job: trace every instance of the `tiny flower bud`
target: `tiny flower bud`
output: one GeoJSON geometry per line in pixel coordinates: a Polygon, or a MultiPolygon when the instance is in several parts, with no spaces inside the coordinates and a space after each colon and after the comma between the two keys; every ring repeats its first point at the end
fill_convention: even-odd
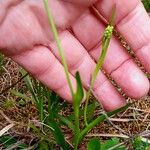
{"type": "Polygon", "coordinates": [[[104,38],[108,38],[107,39],[111,38],[111,37],[114,27],[109,25],[105,30],[104,33],[104,38]]]}

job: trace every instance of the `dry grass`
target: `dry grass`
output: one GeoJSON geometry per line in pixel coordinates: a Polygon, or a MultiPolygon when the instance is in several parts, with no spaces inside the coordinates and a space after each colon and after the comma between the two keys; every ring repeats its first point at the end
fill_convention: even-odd
{"type": "MultiPolygon", "coordinates": [[[[135,103],[135,105],[130,108],[125,112],[121,114],[120,114],[114,118],[110,118],[111,121],[120,128],[126,132],[126,135],[122,133],[107,122],[105,122],[96,127],[90,132],[85,141],[86,142],[89,137],[96,136],[100,137],[103,140],[107,139],[111,137],[120,137],[126,139],[126,136],[131,135],[139,134],[145,131],[150,130],[150,96],[146,96],[146,97],[141,99],[135,103]]],[[[8,132],[28,142],[29,142],[34,139],[36,139],[36,135],[33,134],[28,131],[28,125],[31,121],[32,120],[38,120],[37,114],[35,106],[31,104],[27,104],[26,106],[22,107],[18,105],[14,105],[14,107],[7,107],[9,108],[4,107],[7,100],[11,100],[15,102],[14,103],[18,102],[18,98],[14,96],[9,91],[0,96],[0,102],[1,106],[0,110],[4,113],[0,113],[0,130],[2,129],[11,123],[10,120],[14,123],[15,123],[15,126],[11,128],[8,132]],[[8,118],[5,117],[7,116],[8,118]]],[[[3,73],[0,77],[0,91],[1,91],[7,87],[18,81],[20,77],[20,72],[19,74],[20,67],[15,63],[9,59],[6,58],[3,68],[4,68],[4,72],[3,73]]],[[[16,88],[14,89],[27,93],[27,89],[25,89],[23,81],[14,87],[16,88]]],[[[71,136],[70,135],[69,131],[66,131],[66,135],[71,136]]],[[[126,100],[131,101],[129,98],[126,100]]],[[[83,148],[81,144],[81,149],[83,148]]]]}

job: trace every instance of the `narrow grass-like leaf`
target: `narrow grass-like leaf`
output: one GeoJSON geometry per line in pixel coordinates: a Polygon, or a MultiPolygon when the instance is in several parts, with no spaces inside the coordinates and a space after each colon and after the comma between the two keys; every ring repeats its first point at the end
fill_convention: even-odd
{"type": "Polygon", "coordinates": [[[96,109],[99,105],[98,102],[94,101],[93,102],[93,103],[89,105],[88,104],[87,113],[87,119],[88,123],[91,121],[93,121],[94,113],[96,109]],[[89,107],[90,105],[90,109],[89,107]]]}
{"type": "Polygon", "coordinates": [[[82,100],[84,96],[84,92],[81,80],[79,72],[77,72],[75,78],[76,78],[77,88],[76,93],[74,95],[74,101],[73,102],[76,107],[79,107],[82,100]]]}
{"type": "MultiPolygon", "coordinates": [[[[35,88],[34,90],[33,83],[30,78],[29,76],[28,76],[24,78],[24,80],[28,89],[30,92],[34,100],[34,104],[35,103],[39,113],[40,121],[42,122],[44,118],[45,114],[44,116],[44,107],[43,109],[44,105],[44,99],[43,95],[44,96],[43,94],[42,85],[40,84],[36,81],[35,82],[35,88]]],[[[23,70],[21,72],[23,75],[27,72],[23,70]]]]}
{"type": "MultiPolygon", "coordinates": [[[[33,87],[32,82],[29,76],[26,76],[24,79],[26,85],[28,89],[31,93],[34,100],[34,102],[38,103],[38,98],[35,92],[33,87]]],[[[27,73],[26,72],[25,70],[22,70],[20,71],[23,76],[27,73]]]]}
{"type": "Polygon", "coordinates": [[[27,95],[26,97],[26,94],[22,94],[22,93],[17,91],[13,89],[10,91],[13,95],[14,95],[25,100],[26,102],[33,101],[33,98],[31,101],[31,97],[30,99],[27,95]]]}
{"type": "Polygon", "coordinates": [[[64,117],[60,115],[58,116],[60,120],[60,121],[68,127],[74,132],[75,127],[74,126],[74,125],[71,121],[64,117]]]}
{"type": "Polygon", "coordinates": [[[35,80],[35,84],[34,84],[36,92],[36,93],[38,100],[37,106],[39,113],[41,123],[43,121],[45,117],[44,108],[44,104],[45,96],[47,95],[43,95],[46,93],[44,93],[44,89],[43,85],[35,80]]]}
{"type": "Polygon", "coordinates": [[[16,143],[17,141],[13,136],[9,135],[3,135],[5,136],[1,136],[0,139],[0,145],[5,146],[3,147],[7,148],[16,143]]]}
{"type": "Polygon", "coordinates": [[[59,144],[63,150],[69,150],[68,145],[65,140],[64,134],[62,132],[60,128],[53,118],[50,117],[52,116],[49,116],[47,122],[47,123],[50,127],[54,129],[55,130],[51,130],[52,133],[55,138],[55,139],[58,145],[59,144]]]}
{"type": "Polygon", "coordinates": [[[15,145],[15,147],[17,150],[24,149],[24,150],[28,148],[28,147],[29,146],[24,143],[17,144],[17,139],[16,139],[11,135],[5,135],[0,137],[0,142],[1,148],[5,148],[5,150],[9,150],[10,149],[15,145]]]}

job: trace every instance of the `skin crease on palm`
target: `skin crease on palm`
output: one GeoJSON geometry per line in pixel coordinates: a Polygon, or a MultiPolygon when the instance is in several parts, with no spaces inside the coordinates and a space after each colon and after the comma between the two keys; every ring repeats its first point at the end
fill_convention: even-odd
{"type": "MultiPolygon", "coordinates": [[[[109,18],[113,6],[116,5],[116,10],[117,14],[116,21],[116,29],[122,34],[133,50],[148,72],[150,72],[150,20],[140,1],[140,0],[97,0],[92,0],[88,2],[88,0],[49,0],[50,7],[53,13],[54,18],[59,31],[61,42],[67,61],[70,73],[70,77],[75,89],[76,85],[74,76],[77,70],[79,70],[85,90],[89,86],[90,76],[93,71],[101,49],[100,41],[105,27],[89,10],[89,7],[93,2],[101,14],[107,19],[109,18]]],[[[51,89],[53,90],[66,100],[71,101],[71,96],[64,72],[63,67],[60,62],[60,58],[50,29],[48,23],[42,0],[1,0],[0,3],[1,10],[0,11],[0,46],[1,52],[10,57],[15,61],[22,66],[34,76],[51,89]]],[[[120,44],[115,37],[113,37],[109,46],[108,53],[103,65],[104,70],[111,76],[122,89],[126,95],[132,98],[138,99],[146,95],[149,90],[149,82],[142,71],[137,66],[134,62],[131,57],[120,44]]],[[[93,88],[93,92],[101,102],[106,110],[110,111],[119,107],[126,103],[124,98],[119,94],[115,88],[105,76],[102,72],[100,72],[93,88]]]]}

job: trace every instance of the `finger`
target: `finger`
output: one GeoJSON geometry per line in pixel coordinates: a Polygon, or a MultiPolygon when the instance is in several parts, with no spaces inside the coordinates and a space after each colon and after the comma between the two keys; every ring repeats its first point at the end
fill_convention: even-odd
{"type": "Polygon", "coordinates": [[[3,20],[7,12],[5,11],[8,9],[12,6],[13,6],[21,2],[22,1],[16,0],[12,0],[14,1],[10,0],[4,1],[6,0],[1,0],[0,3],[1,8],[0,19],[0,25],[3,20]]]}
{"type": "Polygon", "coordinates": [[[105,0],[101,0],[97,5],[98,10],[108,19],[110,14],[110,12],[114,4],[116,4],[116,9],[117,7],[116,13],[117,11],[117,17],[116,22],[117,30],[122,34],[133,50],[148,72],[150,72],[150,43],[149,45],[150,39],[150,19],[140,0],[136,0],[128,1],[124,0],[120,1],[119,0],[113,1],[105,0]]]}
{"type": "Polygon", "coordinates": [[[72,3],[77,4],[81,6],[89,6],[93,4],[93,3],[97,1],[98,0],[63,0],[63,1],[72,3]]]}
{"type": "MultiPolygon", "coordinates": [[[[145,76],[131,59],[129,55],[125,50],[114,37],[113,37],[110,43],[108,51],[107,56],[105,59],[103,66],[106,71],[110,74],[119,85],[126,94],[131,97],[137,99],[146,95],[149,89],[149,83],[146,77],[145,76]]],[[[87,50],[92,56],[97,61],[101,51],[101,46],[100,42],[103,34],[104,28],[105,28],[102,23],[97,20],[90,12],[86,12],[83,16],[80,17],[72,27],[73,31],[75,35],[81,43],[85,46],[87,50]]]]}
{"type": "MultiPolygon", "coordinates": [[[[71,102],[72,98],[70,92],[66,79],[64,72],[63,67],[55,57],[49,50],[49,49],[43,46],[37,46],[39,47],[34,47],[33,49],[12,57],[14,61],[15,61],[18,63],[31,73],[34,77],[38,79],[49,88],[54,91],[58,94],[63,98],[71,102]]],[[[74,87],[76,85],[74,77],[71,75],[70,76],[71,80],[74,87]]]]}
{"type": "MultiPolygon", "coordinates": [[[[95,67],[95,63],[94,62],[89,55],[85,49],[80,43],[71,33],[66,31],[60,34],[61,43],[64,51],[69,69],[72,74],[75,75],[76,72],[79,71],[83,84],[85,88],[88,88],[90,83],[91,75],[95,67]]],[[[99,101],[101,101],[105,108],[105,109],[110,110],[112,110],[124,105],[125,104],[125,100],[124,99],[116,90],[103,74],[101,71],[98,76],[93,89],[94,92],[97,96],[99,101]]],[[[49,44],[51,45],[50,46],[52,51],[59,60],[61,60],[60,59],[57,48],[54,42],[49,44]]]]}
{"type": "MultiPolygon", "coordinates": [[[[29,49],[30,49],[35,45],[46,45],[48,40],[53,40],[53,35],[50,29],[45,9],[44,10],[44,5],[43,0],[38,0],[38,2],[34,0],[25,1],[11,0],[0,0],[0,5],[2,9],[0,12],[0,49],[4,49],[4,53],[8,55],[12,55],[24,50],[29,49]]],[[[55,21],[56,24],[60,32],[70,25],[75,19],[81,15],[81,13],[88,7],[83,7],[66,2],[57,0],[54,2],[53,0],[49,0],[49,5],[54,17],[55,21]]]]}

